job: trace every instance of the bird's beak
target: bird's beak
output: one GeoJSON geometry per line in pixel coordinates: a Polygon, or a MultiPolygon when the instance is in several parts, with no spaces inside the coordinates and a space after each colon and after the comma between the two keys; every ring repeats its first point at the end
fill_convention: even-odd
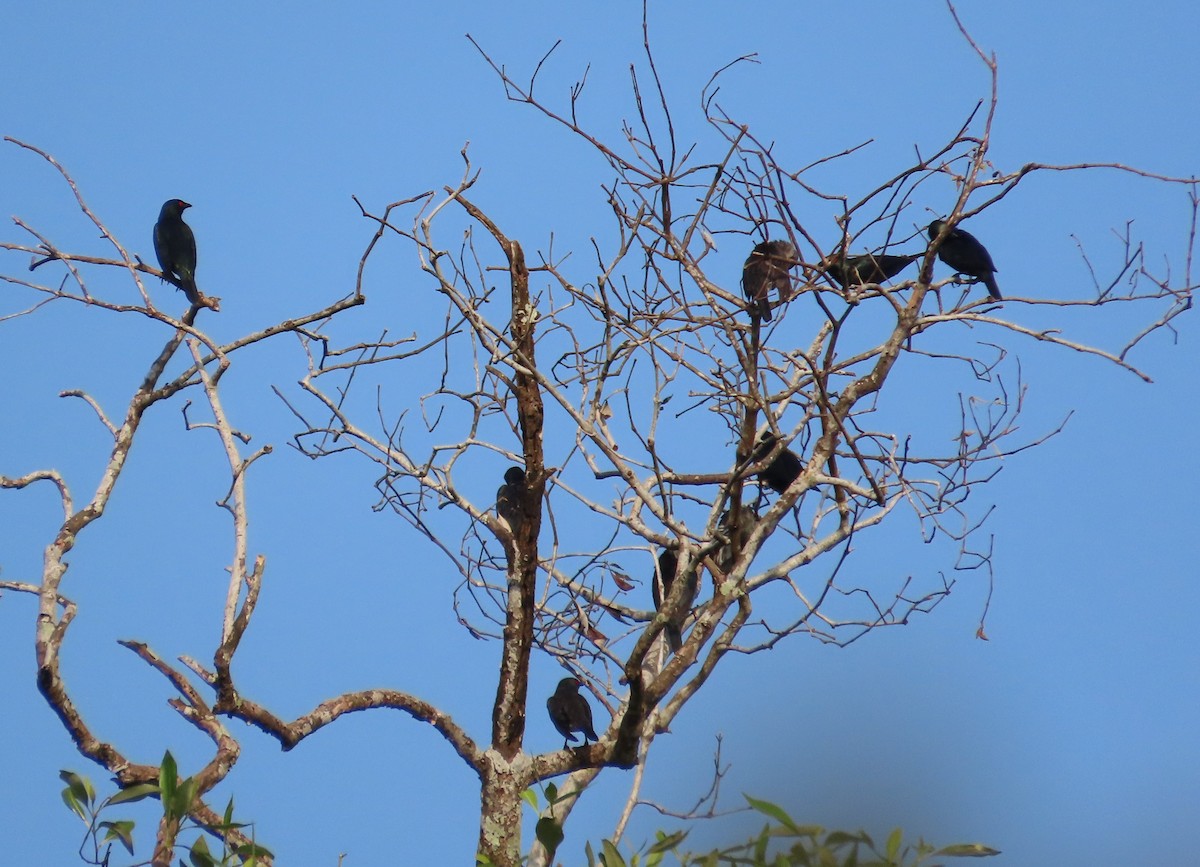
{"type": "Polygon", "coordinates": [[[181,200],[181,205],[180,209],[181,211],[191,207],[191,203],[183,202],[181,200]]]}

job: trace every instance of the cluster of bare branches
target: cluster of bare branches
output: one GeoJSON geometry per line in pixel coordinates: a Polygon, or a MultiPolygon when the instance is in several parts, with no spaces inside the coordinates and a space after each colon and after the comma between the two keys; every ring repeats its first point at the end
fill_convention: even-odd
{"type": "MultiPolygon", "coordinates": [[[[70,255],[18,220],[36,243],[0,245],[62,267],[57,287],[3,274],[5,282],[35,293],[36,302],[0,320],[26,317],[50,302],[74,302],[160,321],[171,334],[118,422],[82,391],[113,443],[101,484],[81,508],[54,469],[0,480],[14,490],[47,480],[59,490],[64,516],[39,580],[0,584],[38,597],[38,686],[80,749],[128,786],[156,779],[156,766],[136,764],[92,734],[59,672],[58,658],[76,609],[61,587],[75,538],[103,515],[145,412],[187,390],[208,414],[189,426],[216,434],[228,459],[231,486],[221,505],[232,517],[231,577],[213,661],[168,663],[143,643],[124,643],[174,687],[173,707],[215,744],[191,816],[203,826],[220,825],[202,797],[231,770],[240,748],[221,720],[244,719],[288,748],[347,713],[391,707],[432,725],[483,781],[479,850],[500,866],[520,862],[521,792],[538,781],[571,772],[545,817],[561,825],[580,793],[604,766],[639,767],[618,835],[638,797],[645,753],[729,652],[753,654],[795,635],[844,644],[933,608],[955,584],[952,576],[856,570],[850,548],[894,515],[909,514],[922,541],[947,540],[950,570],[980,570],[991,580],[991,543],[967,500],[1010,457],[1058,432],[1017,436],[1025,385],[1005,341],[1026,337],[1106,360],[1148,379],[1128,358],[1135,346],[1189,308],[1197,194],[1193,182],[1111,165],[1029,165],[997,173],[986,157],[997,97],[976,107],[958,130],[855,200],[809,181],[815,167],[855,154],[857,147],[804,166],[783,165],[772,146],[718,103],[718,72],[701,96],[706,139],[683,146],[647,43],[644,71],[631,73],[637,115],[614,144],[577,121],[582,81],[562,109],[533,96],[539,67],[525,85],[485,54],[509,96],[587,144],[612,174],[604,192],[612,223],[592,239],[591,264],[551,252],[528,264],[525,249],[476,202],[479,174],[463,149],[464,173],[456,184],[361,212],[374,227],[352,296],[222,345],[196,327],[197,305],[178,321],[154,308],[140,278],[158,271],[131,257],[84,203],[70,177],[57,165],[83,209],[118,253],[111,259],[70,255]],[[491,737],[481,744],[435,706],[396,688],[340,694],[289,723],[238,690],[230,666],[254,615],[267,565],[249,546],[244,488],[247,471],[271,446],[252,451],[221,405],[220,379],[240,350],[285,332],[299,337],[308,364],[298,390],[276,389],[302,425],[292,444],[311,458],[353,451],[378,467],[379,508],[392,510],[445,556],[457,616],[470,634],[503,644],[491,737]],[[1102,168],[1185,187],[1193,212],[1182,275],[1153,269],[1127,230],[1122,267],[1111,277],[1096,275],[1094,298],[988,298],[970,281],[932,279],[938,249],[924,240],[931,214],[954,225],[998,204],[1036,174],[1102,168]],[[324,327],[337,313],[364,302],[363,268],[381,243],[410,244],[429,292],[445,298],[444,314],[410,338],[377,337],[336,345],[324,327]],[[529,663],[534,652],[548,654],[581,679],[611,718],[596,744],[530,756],[524,749],[529,663]],[[721,278],[719,245],[742,252],[765,238],[786,239],[799,253],[797,284],[770,325],[748,315],[739,289],[721,278]],[[900,368],[936,364],[963,382],[956,425],[931,436],[886,398],[900,368]],[[1121,346],[1101,347],[1013,316],[1018,311],[1127,306],[1136,329],[1121,346]],[[856,252],[916,254],[916,272],[904,280],[849,286],[831,276],[831,263],[856,252]],[[509,464],[527,474],[515,527],[472,487],[476,478],[500,478],[509,464]],[[116,304],[87,291],[85,268],[124,268],[141,294],[141,304],[116,304]],[[677,557],[677,580],[657,611],[647,605],[656,556],[666,548],[677,557]],[[800,468],[779,492],[764,483],[762,474],[790,451],[800,468]],[[429,383],[423,394],[402,393],[403,412],[389,411],[384,397],[397,381],[429,383]],[[923,195],[935,178],[953,179],[959,194],[949,208],[923,195]],[[679,652],[670,653],[660,635],[674,618],[687,628],[679,652]],[[174,379],[163,372],[182,348],[191,359],[174,379]],[[812,327],[799,341],[797,320],[812,327]]],[[[178,826],[163,828],[155,858],[168,857],[178,826]]]]}
{"type": "MultiPolygon", "coordinates": [[[[455,606],[466,629],[524,653],[519,634],[583,679],[613,718],[599,745],[576,753],[569,791],[581,792],[600,764],[626,764],[635,733],[641,757],[729,650],[751,654],[797,634],[841,644],[933,608],[953,587],[954,577],[857,573],[847,566],[850,546],[902,507],[912,511],[923,540],[949,539],[954,570],[991,570],[991,539],[978,537],[987,514],[968,511],[968,496],[994,476],[1000,461],[1058,433],[1016,436],[1026,387],[1004,341],[1025,336],[1107,360],[1149,380],[1128,358],[1133,347],[1190,307],[1192,232],[1188,235],[1184,276],[1153,272],[1136,240],[1125,236],[1123,266],[1088,299],[1014,297],[1000,305],[961,279],[932,280],[937,247],[925,245],[924,225],[939,212],[917,207],[931,179],[950,177],[959,193],[944,217],[953,225],[998,204],[1035,173],[1110,168],[1185,188],[1196,211],[1194,183],[1114,165],[1028,165],[1004,175],[986,159],[996,99],[980,104],[944,144],[899,169],[858,201],[813,187],[805,178],[816,165],[850,156],[856,148],[803,167],[782,166],[769,145],[719,105],[715,76],[701,100],[708,125],[722,143],[717,161],[702,161],[714,148],[681,145],[648,48],[649,89],[632,73],[638,119],[614,145],[576,121],[581,82],[561,112],[533,95],[542,63],[524,86],[484,53],[512,101],[526,105],[587,143],[613,172],[605,191],[614,222],[592,240],[592,267],[550,253],[526,268],[524,251],[469,198],[479,178],[464,149],[465,170],[458,184],[366,214],[387,235],[411,244],[432,287],[448,304],[438,337],[418,351],[439,358],[437,387],[420,397],[420,412],[389,416],[379,403],[370,427],[344,407],[352,371],[342,365],[337,389],[322,382],[329,371],[314,357],[302,387],[320,407],[292,409],[307,423],[296,444],[314,458],[350,448],[378,465],[380,500],[441,550],[460,579],[455,606]],[[785,238],[802,253],[803,286],[783,306],[821,312],[809,341],[798,347],[787,312],[768,327],[746,315],[739,291],[711,276],[718,240],[744,250],[765,237],[785,238]],[[957,369],[963,380],[957,428],[927,438],[882,398],[885,384],[905,358],[957,369]],[[1144,324],[1119,347],[1097,346],[1011,316],[1014,311],[1082,306],[1136,307],[1144,324]],[[487,500],[470,500],[456,482],[521,464],[537,478],[528,507],[549,529],[513,541],[487,500]],[[684,647],[670,658],[656,638],[683,598],[681,589],[656,611],[644,607],[655,556],[664,547],[677,553],[680,577],[705,575],[684,647]],[[919,253],[917,275],[889,284],[843,285],[830,276],[830,262],[857,251],[919,253]],[[803,470],[782,495],[773,496],[758,477],[786,448],[802,456],[803,470]],[[821,231],[799,218],[821,204],[835,206],[821,231]],[[464,240],[455,250],[442,247],[434,230],[443,223],[464,240]],[[750,603],[770,586],[782,588],[767,611],[750,603]],[[511,293],[496,291],[493,274],[509,273],[511,293]],[[755,448],[767,432],[775,449],[755,448]]],[[[566,797],[546,813],[561,822],[574,800],[566,797]]],[[[361,348],[363,365],[378,357],[361,348]]]]}

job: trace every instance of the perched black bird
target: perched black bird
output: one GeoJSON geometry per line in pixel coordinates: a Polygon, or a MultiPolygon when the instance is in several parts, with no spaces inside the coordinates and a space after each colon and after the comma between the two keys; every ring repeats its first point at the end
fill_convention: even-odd
{"type": "Polygon", "coordinates": [[[742,280],[743,293],[749,302],[748,309],[752,316],[757,316],[768,322],[772,319],[769,290],[776,287],[780,293],[780,300],[785,301],[790,298],[792,285],[789,269],[798,264],[798,252],[794,245],[787,241],[765,241],[756,245],[744,265],[742,280]]]}
{"type": "Polygon", "coordinates": [[[879,284],[894,277],[919,258],[919,255],[862,254],[848,257],[836,257],[824,269],[839,283],[844,287],[867,284],[879,284]]]}
{"type": "MultiPolygon", "coordinates": [[[[759,475],[761,480],[778,493],[784,493],[803,471],[803,464],[799,456],[789,449],[784,449],[759,475]]],[[[762,435],[751,456],[754,461],[762,460],[774,449],[778,441],[777,437],[768,430],[762,435]]]]}
{"type": "Polygon", "coordinates": [[[169,199],[163,205],[154,228],[153,238],[156,255],[165,278],[176,284],[192,304],[200,303],[200,294],[195,281],[197,258],[196,244],[192,229],[182,220],[182,212],[192,205],[179,199],[169,199]]]}
{"type": "MultiPolygon", "coordinates": [[[[655,611],[661,611],[663,602],[670,595],[678,569],[678,561],[676,553],[669,549],[664,549],[657,558],[657,568],[652,583],[652,594],[655,611]]],[[[677,652],[682,646],[682,629],[698,591],[698,578],[694,571],[688,583],[678,614],[667,622],[663,630],[672,652],[677,652]]]]}
{"type": "Polygon", "coordinates": [[[581,732],[584,736],[584,747],[588,740],[599,741],[593,728],[592,711],[586,699],[578,693],[582,682],[571,676],[560,681],[554,694],[547,701],[547,708],[552,722],[557,731],[564,736],[564,750],[572,742],[578,740],[572,732],[581,732]]]}
{"type": "MultiPolygon", "coordinates": [[[[938,257],[958,273],[976,278],[985,284],[991,297],[996,300],[1003,300],[994,275],[997,270],[988,251],[974,236],[964,230],[956,227],[947,234],[938,249],[938,257]]],[[[928,226],[928,233],[931,243],[939,236],[945,224],[943,220],[935,220],[928,226]]]]}
{"type": "Polygon", "coordinates": [[[748,538],[755,530],[759,521],[757,513],[747,505],[743,504],[738,510],[738,518],[735,524],[732,512],[728,510],[722,514],[719,524],[720,531],[730,540],[720,548],[716,555],[716,561],[723,573],[728,573],[734,565],[748,538]]]}
{"type": "Polygon", "coordinates": [[[522,513],[520,507],[521,497],[525,487],[526,478],[524,470],[515,466],[509,468],[505,473],[504,477],[505,483],[498,488],[496,502],[496,508],[498,515],[507,521],[514,535],[518,532],[522,522],[522,513]]]}

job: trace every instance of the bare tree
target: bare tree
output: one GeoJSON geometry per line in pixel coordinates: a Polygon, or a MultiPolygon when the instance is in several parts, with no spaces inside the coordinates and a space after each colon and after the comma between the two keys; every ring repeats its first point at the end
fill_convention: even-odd
{"type": "MultiPolygon", "coordinates": [[[[1030,296],[1012,284],[998,303],[970,278],[933,278],[943,232],[928,243],[925,226],[938,217],[953,227],[1004,202],[1038,174],[1107,168],[1183,189],[1194,213],[1180,257],[1190,266],[1197,205],[1194,183],[1113,164],[1026,165],[1014,172],[996,172],[987,157],[995,109],[996,62],[976,48],[992,75],[993,93],[937,145],[918,144],[915,158],[857,198],[809,182],[814,167],[852,155],[854,148],[805,166],[784,165],[767,138],[720,105],[715,74],[702,93],[706,137],[680,142],[647,39],[645,58],[631,73],[635,118],[613,142],[577,121],[582,80],[562,107],[533,96],[541,64],[524,84],[481,49],[510,98],[583,142],[612,173],[603,193],[613,219],[585,252],[533,256],[489,214],[478,172],[463,148],[464,173],[454,185],[361,211],[373,229],[352,295],[232,341],[218,343],[196,324],[207,297],[178,321],[155,307],[141,280],[159,272],[128,254],[50,155],[21,142],[60,170],[84,211],[116,251],[113,259],[73,255],[18,219],[32,240],[0,246],[36,257],[31,268],[59,269],[57,286],[10,274],[2,278],[37,300],[0,320],[10,328],[48,303],[73,303],[159,322],[167,340],[119,417],[79,390],[112,443],[100,483],[81,505],[53,468],[0,479],[0,488],[54,484],[64,513],[37,581],[1,581],[0,587],[36,596],[38,687],[82,753],[114,774],[123,788],[155,782],[161,770],[94,736],[58,668],[75,610],[64,584],[70,550],[104,513],[146,413],[189,392],[206,410],[190,427],[212,430],[228,457],[232,552],[220,640],[210,661],[169,662],[144,643],[123,642],[173,687],[172,707],[213,741],[212,758],[198,775],[190,819],[238,843],[203,797],[228,774],[240,751],[223,720],[242,719],[289,749],[346,713],[391,708],[431,725],[482,781],[478,852],[496,866],[521,864],[522,791],[566,773],[541,825],[560,829],[587,785],[605,768],[636,769],[617,837],[637,803],[646,755],[727,653],[753,654],[800,635],[842,645],[930,610],[951,590],[955,570],[991,571],[990,543],[968,498],[992,477],[999,462],[1055,434],[1017,435],[1024,388],[1009,342],[1029,338],[1095,357],[1149,380],[1130,358],[1138,344],[1191,306],[1192,278],[1146,261],[1138,238],[1123,236],[1123,264],[1086,301],[1030,296]],[[251,466],[273,449],[255,449],[222,407],[220,379],[246,348],[285,333],[299,337],[308,365],[298,389],[277,389],[301,425],[292,445],[314,459],[348,451],[377,466],[379,501],[444,555],[458,618],[471,635],[500,642],[491,735],[484,742],[421,697],[391,687],[341,694],[289,722],[238,689],[230,665],[252,621],[266,572],[266,557],[250,551],[244,486],[251,466]],[[343,311],[365,302],[364,267],[386,242],[407,245],[420,269],[422,290],[445,297],[444,317],[418,324],[415,338],[372,337],[338,345],[326,326],[343,311]],[[545,654],[582,681],[598,712],[596,743],[531,755],[524,746],[533,654],[545,654]],[[912,514],[924,539],[944,544],[948,574],[864,574],[854,569],[850,546],[894,515],[912,514]],[[786,241],[795,253],[770,323],[750,314],[740,289],[711,276],[718,261],[742,258],[766,239],[786,241]],[[919,363],[961,384],[958,422],[934,438],[918,432],[911,409],[885,399],[898,370],[919,363]],[[1093,345],[1058,330],[1053,316],[1063,308],[1114,306],[1135,324],[1120,346],[1093,345]],[[461,482],[494,473],[497,486],[509,464],[525,471],[506,519],[490,500],[470,499],[461,482]],[[88,290],[91,270],[127,270],[142,302],[119,305],[88,290]],[[859,254],[909,256],[914,266],[905,279],[861,269],[853,280],[839,264],[859,254]],[[673,574],[656,611],[633,588],[663,578],[663,551],[672,554],[673,574]],[[929,200],[930,180],[949,177],[959,191],[953,201],[929,200]],[[663,636],[673,624],[684,632],[676,653],[663,636]],[[172,377],[164,372],[181,355],[184,369],[172,377]],[[387,409],[397,388],[406,410],[387,409]]],[[[164,817],[153,863],[168,864],[181,819],[164,817]]],[[[542,865],[550,854],[539,841],[530,862],[542,865]]]]}

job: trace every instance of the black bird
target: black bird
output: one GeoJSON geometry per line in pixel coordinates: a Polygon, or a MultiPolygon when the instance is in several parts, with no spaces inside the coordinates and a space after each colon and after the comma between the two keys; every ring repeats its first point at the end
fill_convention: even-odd
{"type": "MultiPolygon", "coordinates": [[[[974,236],[964,230],[956,227],[948,232],[938,249],[938,257],[958,273],[973,277],[985,284],[991,297],[998,301],[1003,299],[994,275],[997,270],[988,251],[974,236]]],[[[928,226],[928,233],[931,243],[939,236],[945,224],[943,220],[935,220],[928,226]]]]}
{"type": "Polygon", "coordinates": [[[599,741],[593,728],[592,711],[586,699],[578,693],[582,682],[571,676],[560,681],[554,694],[547,701],[547,708],[552,722],[557,731],[564,736],[564,750],[571,743],[578,739],[572,732],[581,732],[584,736],[584,747],[588,740],[599,741]]]}
{"type": "MultiPolygon", "coordinates": [[[[789,449],[784,449],[766,468],[759,473],[759,478],[773,490],[780,494],[784,493],[803,471],[803,464],[799,456],[789,449]]],[[[756,462],[765,458],[775,447],[778,441],[776,436],[768,431],[762,435],[751,456],[756,462]]]]}
{"type": "MultiPolygon", "coordinates": [[[[652,594],[655,610],[661,612],[663,601],[669,597],[678,571],[678,557],[671,549],[664,549],[658,556],[657,567],[652,583],[652,594]]],[[[698,591],[698,576],[693,572],[687,587],[677,615],[669,620],[663,628],[671,651],[676,653],[682,646],[682,629],[698,591]]]]}
{"type": "Polygon", "coordinates": [[[894,277],[920,257],[915,255],[863,254],[849,257],[836,257],[827,266],[825,270],[839,283],[844,287],[867,284],[879,284],[894,277]]]}
{"type": "Polygon", "coordinates": [[[154,249],[164,277],[177,285],[192,304],[199,304],[201,297],[195,281],[197,258],[196,244],[192,229],[182,220],[182,211],[192,206],[181,199],[169,199],[163,205],[153,231],[154,249]]]}
{"type": "Polygon", "coordinates": [[[765,241],[756,245],[743,266],[742,286],[751,316],[757,316],[768,322],[772,319],[769,289],[775,288],[779,289],[781,302],[790,299],[792,284],[789,269],[798,264],[798,254],[794,245],[787,241],[765,241]]]}
{"type": "Polygon", "coordinates": [[[756,529],[759,519],[757,513],[744,503],[738,510],[738,520],[734,522],[732,512],[728,510],[721,515],[718,529],[730,540],[717,551],[716,560],[723,573],[728,573],[733,566],[747,539],[756,529]]]}
{"type": "Polygon", "coordinates": [[[504,477],[505,483],[498,488],[496,502],[496,508],[498,515],[506,520],[514,535],[518,533],[522,520],[522,514],[520,506],[521,498],[524,491],[526,478],[524,470],[515,466],[509,468],[505,473],[504,477]]]}

